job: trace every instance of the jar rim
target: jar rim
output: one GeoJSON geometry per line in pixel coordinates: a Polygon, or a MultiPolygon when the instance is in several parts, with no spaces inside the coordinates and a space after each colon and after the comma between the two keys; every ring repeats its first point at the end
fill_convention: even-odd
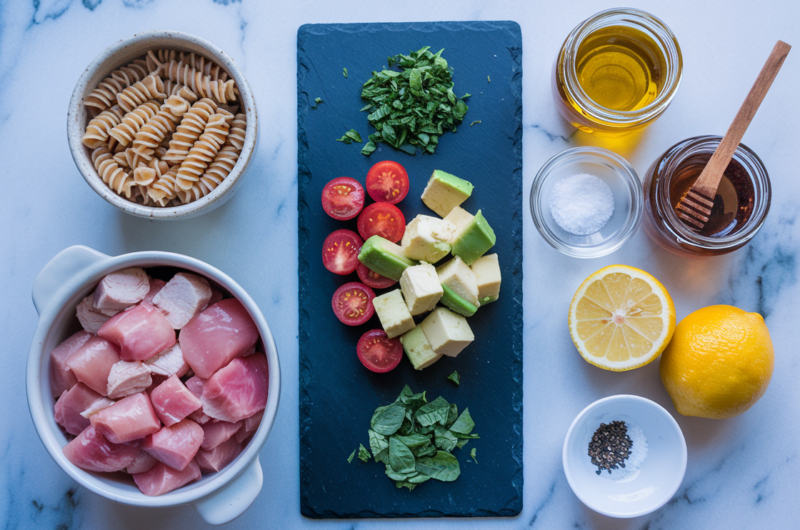
{"type": "Polygon", "coordinates": [[[723,137],[712,135],[706,135],[689,138],[675,144],[662,154],[654,164],[653,170],[659,177],[654,179],[655,185],[654,195],[657,212],[664,220],[665,227],[681,242],[709,250],[722,250],[733,247],[737,248],[748,242],[758,232],[764,221],[769,210],[771,201],[771,185],[768,173],[762,161],[755,152],[742,143],[738,145],[733,157],[746,171],[754,187],[754,200],[752,213],[741,229],[723,237],[710,237],[701,235],[691,230],[676,214],[671,202],[669,186],[665,179],[660,178],[665,174],[674,175],[679,166],[690,156],[702,153],[712,155],[723,137]]]}
{"type": "Polygon", "coordinates": [[[567,92],[591,119],[601,121],[613,126],[627,126],[656,118],[670,103],[674,97],[681,82],[683,61],[681,50],[676,37],[668,26],[658,18],[651,14],[635,8],[612,8],[600,12],[585,20],[573,29],[562,46],[562,63],[565,77],[568,81],[564,87],[567,92]],[[658,43],[665,55],[667,70],[663,89],[651,103],[640,109],[629,111],[618,111],[599,105],[587,94],[579,83],[575,60],[579,48],[587,36],[604,27],[618,25],[618,23],[625,23],[643,31],[652,37],[658,43]]]}

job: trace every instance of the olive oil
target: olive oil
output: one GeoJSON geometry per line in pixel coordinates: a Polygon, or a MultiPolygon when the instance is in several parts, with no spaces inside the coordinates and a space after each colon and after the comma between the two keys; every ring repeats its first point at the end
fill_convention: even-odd
{"type": "Polygon", "coordinates": [[[610,110],[626,112],[644,108],[655,100],[664,87],[665,75],[667,67],[665,54],[657,42],[644,32],[633,27],[619,25],[601,28],[589,34],[578,47],[575,64],[579,84],[588,97],[597,104],[610,110]]]}

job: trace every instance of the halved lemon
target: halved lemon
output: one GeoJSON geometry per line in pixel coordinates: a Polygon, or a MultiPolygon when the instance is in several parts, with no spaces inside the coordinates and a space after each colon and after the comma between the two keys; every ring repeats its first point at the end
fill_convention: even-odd
{"type": "Polygon", "coordinates": [[[578,289],[572,300],[569,312],[570,333],[577,349],[586,361],[603,369],[615,371],[626,371],[646,365],[659,356],[671,339],[675,328],[675,311],[672,299],[662,284],[646,271],[623,265],[612,265],[599,270],[587,278],[578,289]]]}

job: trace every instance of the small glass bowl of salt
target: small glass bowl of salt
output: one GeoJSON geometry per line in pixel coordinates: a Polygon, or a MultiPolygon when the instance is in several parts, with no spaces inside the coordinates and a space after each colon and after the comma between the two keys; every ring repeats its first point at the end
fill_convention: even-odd
{"type": "Polygon", "coordinates": [[[566,255],[581,258],[595,258],[609,254],[620,248],[637,230],[642,219],[643,205],[642,185],[635,171],[624,158],[606,149],[586,146],[569,149],[554,156],[543,165],[534,179],[530,197],[531,214],[535,225],[544,239],[552,246],[566,255]]]}

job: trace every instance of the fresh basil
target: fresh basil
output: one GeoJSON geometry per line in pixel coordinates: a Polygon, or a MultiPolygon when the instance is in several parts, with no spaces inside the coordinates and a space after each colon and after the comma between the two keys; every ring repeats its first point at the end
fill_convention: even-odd
{"type": "Polygon", "coordinates": [[[348,76],[348,72],[347,68],[343,68],[343,75],[346,79],[348,76]]]}
{"type": "Polygon", "coordinates": [[[385,407],[380,407],[375,413],[371,421],[371,428],[378,433],[386,436],[394,434],[401,426],[405,418],[405,408],[401,405],[396,403],[385,407]]]}
{"type": "Polygon", "coordinates": [[[472,431],[475,425],[472,419],[468,408],[466,408],[450,428],[451,431],[457,436],[464,436],[469,435],[472,431]]]}
{"type": "Polygon", "coordinates": [[[358,143],[362,143],[363,141],[359,133],[353,129],[348,130],[342,137],[336,140],[338,142],[342,142],[346,144],[350,144],[354,142],[354,141],[358,143]]]}
{"type": "Polygon", "coordinates": [[[388,463],[388,450],[389,444],[384,436],[370,429],[368,432],[369,436],[369,444],[374,458],[376,462],[383,462],[388,463]]]}
{"type": "Polygon", "coordinates": [[[389,463],[392,469],[396,473],[412,473],[415,469],[415,458],[411,450],[394,436],[389,439],[389,463]]]}
{"type": "Polygon", "coordinates": [[[470,451],[470,456],[474,461],[477,465],[476,452],[476,448],[472,448],[471,453],[470,451]]]}
{"type": "Polygon", "coordinates": [[[422,427],[432,425],[436,423],[446,424],[450,407],[449,403],[440,396],[435,400],[419,408],[416,412],[416,419],[422,427]]]}
{"type": "Polygon", "coordinates": [[[357,450],[354,450],[350,455],[347,460],[348,463],[351,463],[355,455],[357,450]]]}
{"type": "Polygon", "coordinates": [[[441,426],[436,426],[435,431],[435,444],[437,448],[450,452],[456,448],[459,439],[449,430],[441,426]]]}
{"type": "Polygon", "coordinates": [[[362,445],[364,444],[360,444],[358,450],[358,458],[363,462],[367,462],[370,460],[371,456],[370,452],[362,445]]]}
{"type": "Polygon", "coordinates": [[[416,462],[416,470],[422,474],[434,479],[445,482],[451,482],[457,479],[460,474],[460,466],[458,461],[455,456],[445,451],[437,451],[436,455],[429,457],[425,457],[416,462]]]}
{"type": "Polygon", "coordinates": [[[460,384],[460,376],[457,371],[452,372],[447,378],[447,379],[452,382],[457,386],[461,385],[460,384]]]}

